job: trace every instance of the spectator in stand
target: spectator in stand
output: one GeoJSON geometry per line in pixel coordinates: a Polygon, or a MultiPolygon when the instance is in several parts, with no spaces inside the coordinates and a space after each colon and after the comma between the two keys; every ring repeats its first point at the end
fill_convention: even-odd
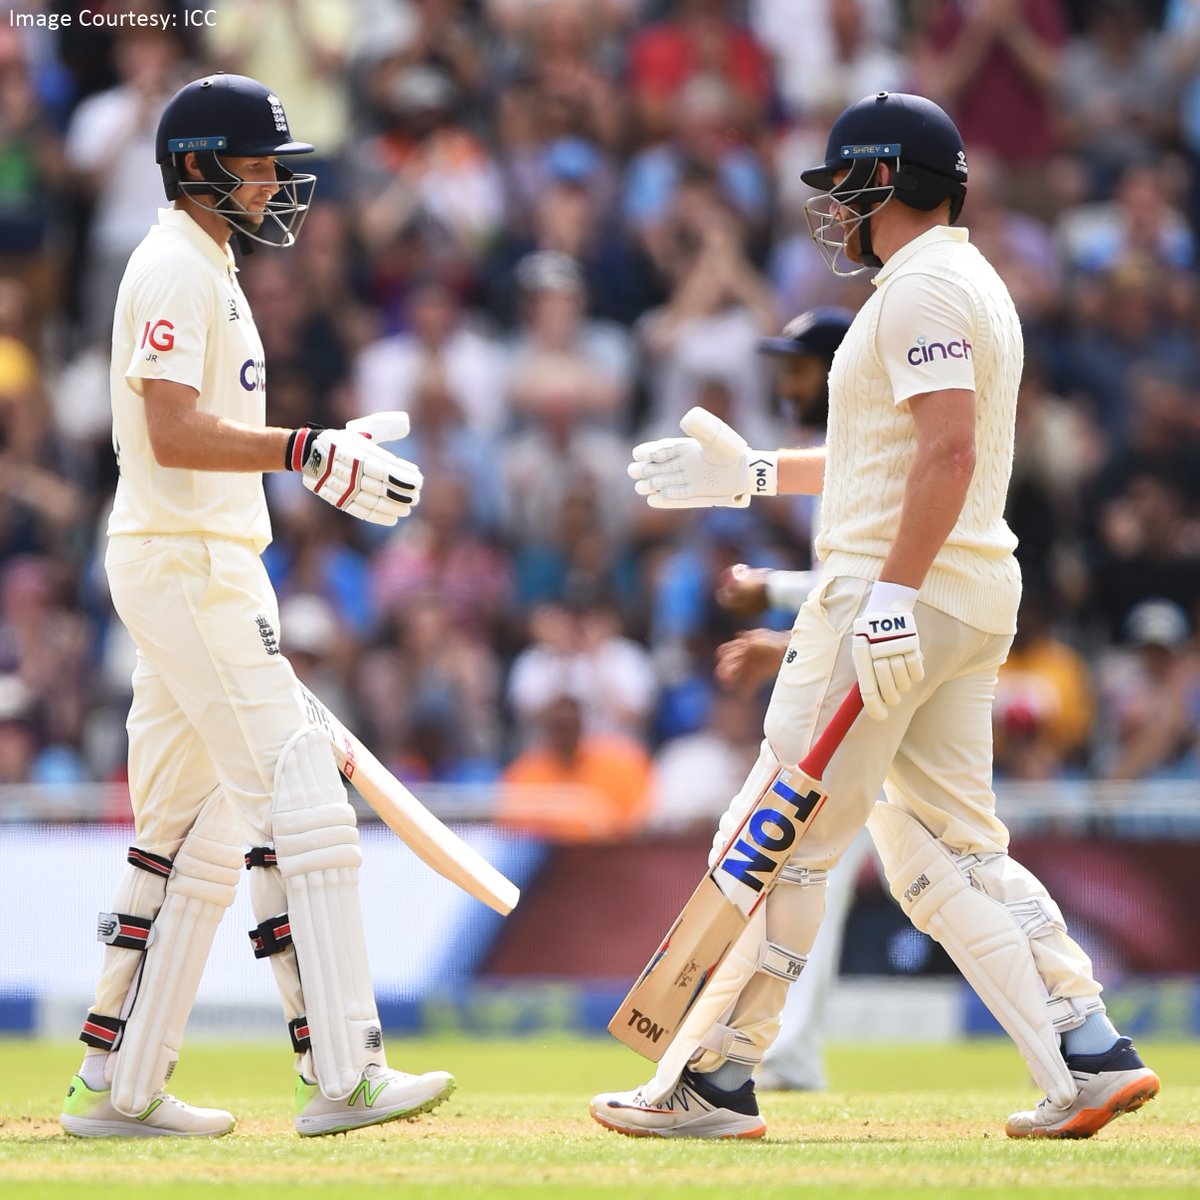
{"type": "Polygon", "coordinates": [[[1185,610],[1170,601],[1152,597],[1131,609],[1123,627],[1126,646],[1106,653],[1099,666],[1101,707],[1095,756],[1096,773],[1107,779],[1200,779],[1197,736],[1200,731],[1200,714],[1195,703],[1200,691],[1200,664],[1188,641],[1191,631],[1185,610]]]}
{"type": "Polygon", "coordinates": [[[627,456],[627,439],[595,422],[595,381],[581,362],[568,356],[545,355],[526,369],[520,381],[520,427],[500,445],[506,494],[503,530],[512,544],[552,539],[564,498],[585,481],[593,487],[599,503],[599,528],[609,537],[626,537],[631,527],[633,508],[630,498],[612,484],[627,456]]]}
{"type": "Polygon", "coordinates": [[[54,129],[39,96],[22,37],[14,28],[0,26],[0,274],[21,280],[33,299],[35,328],[38,333],[56,304],[59,287],[59,251],[52,239],[65,174],[61,135],[54,129]]]}
{"type": "Polygon", "coordinates": [[[734,120],[736,97],[731,88],[716,75],[698,75],[683,87],[673,109],[674,118],[670,135],[651,144],[629,162],[625,178],[624,219],[661,268],[664,251],[661,243],[681,205],[689,203],[679,195],[689,181],[714,180],[717,192],[736,212],[748,231],[760,236],[764,231],[770,208],[770,185],[766,165],[751,144],[737,136],[734,120]]]}
{"type": "MultiPolygon", "coordinates": [[[[0,789],[34,782],[39,749],[39,739],[34,714],[36,698],[21,680],[11,675],[0,675],[0,789]]],[[[37,814],[32,812],[13,811],[7,803],[0,818],[13,819],[35,819],[37,814]]]]}
{"type": "Polygon", "coordinates": [[[559,842],[610,840],[628,837],[642,826],[650,796],[651,761],[639,741],[619,735],[586,731],[580,699],[570,694],[559,694],[548,701],[537,713],[537,743],[520,754],[502,773],[502,786],[496,818],[501,826],[559,842]]]}
{"type": "Polygon", "coordinates": [[[461,409],[467,426],[481,435],[494,436],[504,431],[508,421],[505,359],[502,351],[492,338],[472,327],[452,289],[442,280],[430,277],[415,281],[408,294],[406,329],[368,344],[360,351],[355,364],[356,409],[363,414],[383,402],[404,410],[410,404],[425,373],[433,367],[443,373],[446,386],[461,409]]]}
{"type": "Polygon", "coordinates": [[[651,831],[668,831],[674,836],[686,831],[707,833],[722,812],[731,788],[737,790],[758,753],[765,702],[723,691],[715,692],[702,728],[667,741],[655,755],[651,806],[645,826],[651,831]]]}
{"type": "Polygon", "coordinates": [[[216,20],[205,30],[208,55],[217,69],[265,80],[276,93],[289,97],[289,119],[310,136],[319,153],[305,160],[305,169],[319,176],[318,196],[326,202],[340,191],[339,165],[350,127],[347,69],[356,16],[355,7],[340,0],[223,0],[216,20]]]}
{"type": "Polygon", "coordinates": [[[677,422],[693,402],[695,384],[702,379],[722,379],[731,393],[731,412],[724,417],[738,428],[754,428],[767,388],[764,365],[757,353],[758,340],[778,328],[771,287],[749,259],[744,244],[745,230],[734,212],[723,202],[712,175],[703,172],[685,180],[676,199],[673,218],[658,245],[658,264],[673,289],[667,303],[645,314],[636,330],[647,361],[650,402],[645,437],[669,436],[677,432],[677,422]]]}
{"type": "Polygon", "coordinates": [[[1089,5],[1084,33],[1070,41],[1062,57],[1060,88],[1062,144],[1086,169],[1091,197],[1108,196],[1121,169],[1129,162],[1144,161],[1161,151],[1171,133],[1174,94],[1165,45],[1156,31],[1150,29],[1143,6],[1133,0],[1095,0],[1089,5]]]}
{"type": "Polygon", "coordinates": [[[643,579],[639,561],[632,544],[606,535],[602,526],[596,481],[581,478],[576,486],[562,495],[556,523],[547,535],[524,540],[514,548],[513,557],[517,609],[526,612],[543,603],[562,604],[574,595],[598,594],[612,596],[628,626],[641,615],[643,579]]]}
{"type": "Polygon", "coordinates": [[[519,746],[527,746],[535,735],[538,719],[555,697],[568,694],[579,703],[586,732],[612,734],[635,739],[645,738],[658,691],[653,665],[646,649],[623,634],[614,607],[601,600],[572,595],[563,603],[543,604],[534,609],[529,619],[529,644],[516,656],[508,679],[507,700],[516,721],[519,746]]]}
{"type": "Polygon", "coordinates": [[[401,535],[390,536],[373,555],[370,564],[371,589],[376,609],[386,618],[415,600],[433,601],[445,608],[455,625],[486,641],[505,632],[511,598],[511,569],[506,556],[487,544],[469,524],[471,481],[460,476],[428,477],[419,508],[401,535]]]}
{"type": "Polygon", "coordinates": [[[1193,266],[1195,258],[1194,239],[1183,213],[1174,207],[1169,174],[1156,159],[1126,159],[1115,180],[1111,199],[1070,208],[1060,216],[1056,232],[1067,267],[1080,271],[1100,272],[1137,262],[1176,278],[1193,266]]]}
{"type": "Polygon", "coordinates": [[[1077,276],[1071,289],[1069,314],[1073,328],[1057,345],[1059,375],[1069,395],[1082,394],[1089,403],[1094,417],[1114,447],[1143,438],[1132,409],[1138,404],[1138,378],[1151,373],[1160,378],[1190,379],[1200,375],[1200,361],[1192,328],[1179,311],[1169,282],[1138,258],[1096,276],[1077,276]]]}
{"type": "Polygon", "coordinates": [[[863,96],[881,90],[902,90],[911,69],[894,48],[898,32],[896,0],[751,0],[748,27],[773,57],[778,90],[786,111],[802,121],[829,112],[834,115],[863,96]]]}
{"type": "Polygon", "coordinates": [[[1010,203],[1023,210],[1047,217],[1052,202],[1047,167],[1057,149],[1056,112],[1060,56],[1067,39],[1067,27],[1060,0],[934,0],[923,10],[913,52],[924,93],[945,106],[960,130],[967,147],[989,149],[1003,163],[1011,181],[1010,203]]]}
{"type": "Polygon", "coordinates": [[[107,342],[119,283],[129,257],[155,219],[162,187],[155,152],[155,135],[161,110],[186,78],[175,34],[162,28],[134,27],[122,30],[115,43],[115,63],[120,81],[115,87],[85,98],[74,111],[67,131],[65,154],[77,188],[92,205],[87,227],[87,256],[82,301],[82,327],[85,339],[107,342]]]}
{"type": "Polygon", "coordinates": [[[501,670],[497,655],[487,640],[455,620],[452,610],[434,595],[414,595],[404,606],[388,610],[378,641],[366,651],[355,666],[353,681],[356,702],[369,744],[401,777],[411,781],[470,782],[491,779],[497,774],[501,736],[500,692],[501,670]],[[404,704],[397,705],[396,696],[404,695],[404,704]]]}
{"type": "Polygon", "coordinates": [[[56,436],[40,377],[37,359],[25,345],[14,338],[0,335],[0,562],[19,554],[56,554],[79,557],[87,517],[84,493],[76,481],[82,473],[69,442],[56,436]]]}
{"type": "MultiPolygon", "coordinates": [[[[489,260],[483,266],[490,310],[508,327],[516,323],[519,286],[515,271],[521,261],[536,250],[562,253],[577,261],[583,273],[590,317],[630,324],[648,306],[651,287],[644,259],[637,255],[630,236],[618,220],[615,201],[617,180],[596,148],[581,139],[560,139],[550,144],[525,170],[521,179],[512,179],[511,188],[530,190],[516,202],[529,219],[512,223],[489,260]]],[[[521,164],[509,162],[515,171],[521,164]]]]}
{"type": "Polygon", "coordinates": [[[428,227],[428,236],[444,243],[447,256],[472,261],[500,228],[504,215],[503,181],[487,147],[464,123],[462,94],[446,72],[430,65],[409,65],[402,54],[392,54],[373,67],[368,82],[369,93],[382,124],[382,131],[352,152],[353,190],[359,231],[367,254],[379,253],[412,226],[428,227]]]}
{"type": "Polygon", "coordinates": [[[588,380],[586,394],[579,397],[581,405],[593,421],[608,428],[623,429],[628,423],[627,409],[635,367],[633,346],[628,334],[615,323],[588,319],[584,276],[577,261],[558,251],[538,251],[520,260],[514,273],[519,290],[520,324],[511,345],[510,383],[513,406],[519,411],[525,409],[524,382],[546,360],[569,360],[580,365],[580,378],[588,380]]]}
{"type": "Polygon", "coordinates": [[[731,90],[734,100],[733,125],[747,131],[758,128],[767,114],[772,85],[769,55],[750,30],[734,21],[728,0],[674,0],[667,19],[639,30],[629,45],[629,80],[639,131],[646,142],[663,137],[674,126],[674,113],[684,88],[699,75],[715,76],[731,90]]]}
{"type": "Polygon", "coordinates": [[[1016,634],[1007,660],[999,669],[993,713],[995,729],[995,766],[1007,778],[1050,779],[1081,771],[1085,767],[1095,709],[1095,698],[1087,662],[1079,652],[1054,635],[1050,622],[1048,596],[1027,581],[1021,601],[1016,634]]]}

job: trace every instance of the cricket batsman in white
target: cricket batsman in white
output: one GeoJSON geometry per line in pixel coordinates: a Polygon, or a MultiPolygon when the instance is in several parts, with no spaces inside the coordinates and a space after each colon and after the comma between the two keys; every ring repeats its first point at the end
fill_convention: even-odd
{"type": "Polygon", "coordinates": [[[764,902],[758,945],[739,941],[708,987],[722,1009],[700,998],[708,1023],[686,1064],[667,1052],[653,1081],[632,1092],[599,1094],[591,1103],[594,1119],[617,1132],[644,1136],[759,1137],[766,1133],[750,1076],[775,1038],[793,964],[808,955],[825,909],[825,877],[867,821],[894,895],[916,927],[938,940],[1016,1044],[1046,1098],[1007,1119],[1009,1137],[1086,1137],[1158,1094],[1159,1080],[1109,1020],[1089,959],[1067,932],[1061,911],[1040,882],[1012,859],[991,786],[991,712],[997,673],[1012,641],[1021,586],[1013,536],[1002,517],[1013,461],[1016,398],[1024,359],[1020,323],[1006,286],[956,223],[967,191],[967,157],[959,131],[940,107],[923,97],[881,92],[850,106],[833,124],[823,163],[802,175],[820,194],[808,202],[813,237],[837,274],[873,267],[875,292],[859,311],[833,360],[826,448],[760,451],[704,410],[693,409],[680,422],[688,436],[639,445],[629,470],[639,492],[656,508],[747,504],[754,495],[821,494],[820,579],[800,609],[768,709],[760,758],[720,824],[713,844],[715,860],[768,780],[800,759],[856,681],[869,719],[854,722],[822,776],[829,796],[764,902]]]}
{"type": "Polygon", "coordinates": [[[392,526],[418,503],[422,481],[419,469],[378,445],[408,433],[404,413],[374,413],[341,430],[267,428],[264,354],[228,242],[291,246],[308,208],[316,177],[294,174],[286,162],[314,148],[292,138],[280,99],[254,79],[218,73],[186,85],[166,104],[155,146],[169,206],[130,258],[115,307],[111,372],[114,442],[120,468],[105,560],[112,600],[138,648],[129,719],[129,782],[136,836],[112,910],[99,915],[99,937],[107,946],[96,998],[80,1036],[89,1049],[67,1092],[61,1126],[79,1137],[220,1136],[235,1126],[231,1113],[192,1106],[165,1092],[213,937],[245,868],[259,925],[250,934],[254,956],[269,958],[279,988],[296,1061],[295,1127],[302,1136],[327,1134],[415,1115],[439,1104],[454,1089],[451,1076],[441,1070],[413,1076],[388,1068],[368,966],[358,888],[360,853],[356,824],[327,739],[306,715],[297,678],[280,650],[278,606],[260,557],[271,536],[261,477],[264,471],[298,470],[307,489],[359,519],[392,526]]]}

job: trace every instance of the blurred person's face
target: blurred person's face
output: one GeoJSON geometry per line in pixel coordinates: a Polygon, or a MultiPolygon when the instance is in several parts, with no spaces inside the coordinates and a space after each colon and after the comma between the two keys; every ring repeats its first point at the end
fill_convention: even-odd
{"type": "Polygon", "coordinates": [[[562,346],[569,342],[578,325],[583,313],[582,299],[577,291],[563,288],[541,290],[531,297],[527,308],[529,325],[533,331],[551,344],[562,346]]]}
{"type": "Polygon", "coordinates": [[[115,65],[122,80],[150,97],[164,90],[177,58],[174,40],[166,34],[128,34],[118,39],[114,53],[115,65]]]}
{"type": "Polygon", "coordinates": [[[832,0],[829,17],[831,29],[835,42],[844,56],[852,53],[862,40],[863,24],[861,8],[858,0],[832,0]]]}
{"type": "Polygon", "coordinates": [[[426,345],[437,346],[444,342],[454,327],[457,315],[457,308],[450,292],[438,286],[424,289],[414,300],[410,312],[410,319],[413,332],[418,339],[426,345]]]}
{"type": "Polygon", "coordinates": [[[797,419],[802,420],[824,399],[828,368],[823,358],[812,354],[776,355],[776,389],[779,396],[790,405],[797,419]]]}
{"type": "Polygon", "coordinates": [[[576,257],[580,248],[587,242],[594,217],[590,195],[586,188],[559,182],[551,185],[538,200],[533,219],[535,231],[540,248],[558,250],[576,257]]]}

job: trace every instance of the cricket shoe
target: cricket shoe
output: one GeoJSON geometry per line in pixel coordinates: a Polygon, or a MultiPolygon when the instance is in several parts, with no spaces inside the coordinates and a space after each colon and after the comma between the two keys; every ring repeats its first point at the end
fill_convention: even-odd
{"type": "Polygon", "coordinates": [[[767,1092],[784,1091],[818,1092],[827,1090],[828,1086],[826,1079],[817,1068],[788,1072],[781,1071],[764,1062],[757,1070],[754,1077],[757,1091],[767,1092]]]}
{"type": "Polygon", "coordinates": [[[185,1137],[219,1137],[232,1131],[236,1122],[231,1114],[222,1110],[192,1106],[165,1092],[157,1092],[144,1111],[136,1116],[125,1115],[112,1105],[110,1090],[93,1091],[80,1076],[72,1077],[59,1121],[67,1134],[83,1137],[123,1137],[140,1138],[164,1136],[185,1137]]]}
{"type": "Polygon", "coordinates": [[[1121,1037],[1109,1051],[1099,1054],[1065,1056],[1067,1065],[1078,1086],[1078,1094],[1070,1106],[1055,1105],[1047,1098],[1042,1100],[1035,1109],[1012,1114],[1005,1125],[1009,1137],[1084,1138],[1092,1136],[1117,1116],[1137,1109],[1156,1096],[1160,1089],[1160,1081],[1154,1072],[1147,1068],[1128,1037],[1121,1037]]]}
{"type": "Polygon", "coordinates": [[[455,1079],[443,1070],[414,1075],[370,1063],[364,1070],[358,1083],[348,1096],[340,1100],[329,1100],[316,1086],[298,1075],[295,1096],[295,1128],[301,1136],[320,1136],[412,1117],[432,1110],[449,1097],[455,1088],[455,1079]]]}
{"type": "Polygon", "coordinates": [[[753,1081],[749,1080],[735,1091],[725,1091],[714,1086],[705,1076],[685,1069],[674,1090],[659,1103],[649,1103],[645,1097],[645,1086],[630,1092],[603,1093],[593,1098],[589,1111],[597,1122],[609,1129],[630,1136],[716,1138],[758,1138],[766,1134],[766,1125],[759,1114],[753,1081]]]}

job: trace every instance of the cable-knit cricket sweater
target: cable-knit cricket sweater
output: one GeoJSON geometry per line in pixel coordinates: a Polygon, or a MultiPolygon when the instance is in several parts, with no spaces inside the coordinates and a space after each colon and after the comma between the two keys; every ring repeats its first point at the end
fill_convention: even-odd
{"type": "Polygon", "coordinates": [[[921,586],[918,599],[984,632],[1013,633],[1022,581],[1013,552],[1017,541],[1002,516],[1012,469],[1017,392],[1024,359],[1020,322],[1004,282],[959,228],[941,226],[924,233],[892,255],[873,281],[876,291],[859,312],[835,356],[830,373],[830,407],[820,533],[815,547],[826,574],[876,580],[897,531],[906,478],[916,451],[916,429],[907,400],[912,395],[944,388],[975,388],[976,465],[961,514],[921,586]]]}

